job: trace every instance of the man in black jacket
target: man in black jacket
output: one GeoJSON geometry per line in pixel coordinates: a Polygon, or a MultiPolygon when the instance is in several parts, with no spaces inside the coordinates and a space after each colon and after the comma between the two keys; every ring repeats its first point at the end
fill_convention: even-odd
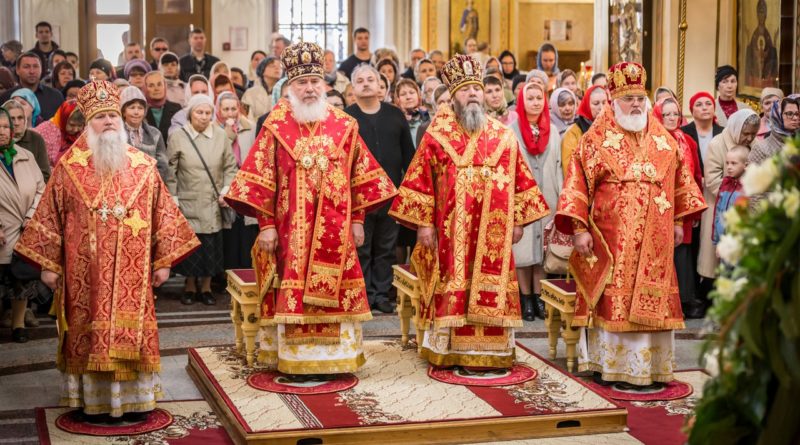
{"type": "MultiPolygon", "coordinates": [[[[375,68],[369,65],[359,65],[353,70],[352,79],[357,102],[344,110],[358,121],[360,135],[370,151],[393,182],[395,186],[399,186],[405,172],[413,157],[415,149],[406,117],[398,108],[382,101],[378,98],[379,91],[378,84],[379,74],[375,68]]],[[[393,313],[394,305],[387,299],[392,283],[392,265],[395,258],[395,247],[399,225],[388,215],[389,204],[381,209],[366,215],[364,226],[365,239],[363,245],[358,249],[359,259],[365,280],[369,302],[371,307],[385,313],[393,313]]]]}
{"type": "MultiPolygon", "coordinates": [[[[0,103],[5,103],[10,97],[13,92],[21,88],[27,88],[34,92],[40,106],[42,120],[49,120],[56,112],[64,100],[62,93],[56,89],[46,86],[41,80],[42,67],[40,57],[36,54],[32,52],[27,52],[22,54],[17,58],[16,67],[16,73],[18,80],[18,86],[7,90],[0,97],[0,103]]],[[[38,125],[38,122],[34,122],[32,126],[38,125]]]]}
{"type": "Polygon", "coordinates": [[[211,67],[220,60],[212,55],[205,52],[206,37],[203,30],[199,28],[193,28],[189,35],[190,52],[180,58],[180,74],[181,78],[185,83],[193,74],[203,74],[206,78],[210,78],[211,67]]]}

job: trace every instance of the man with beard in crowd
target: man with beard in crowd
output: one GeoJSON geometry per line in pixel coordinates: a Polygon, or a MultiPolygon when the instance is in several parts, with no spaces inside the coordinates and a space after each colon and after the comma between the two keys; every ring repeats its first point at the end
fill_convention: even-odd
{"type": "MultiPolygon", "coordinates": [[[[393,182],[398,187],[414,155],[415,146],[412,140],[408,122],[403,112],[398,108],[381,100],[379,96],[379,73],[373,66],[364,64],[353,69],[352,82],[357,102],[344,110],[358,121],[358,130],[366,146],[393,182]]],[[[388,299],[393,280],[392,265],[396,257],[395,250],[398,234],[398,225],[388,214],[388,205],[368,215],[364,222],[365,241],[358,251],[359,257],[367,288],[368,299],[371,307],[384,313],[392,313],[395,305],[388,299]]]]}
{"type": "Polygon", "coordinates": [[[322,49],[314,43],[302,42],[287,47],[281,55],[288,81],[289,100],[281,99],[265,120],[263,128],[224,199],[239,213],[257,218],[260,231],[254,251],[254,265],[260,292],[263,296],[258,361],[291,376],[291,380],[326,379],[333,375],[355,371],[364,364],[361,323],[372,318],[356,250],[364,241],[365,212],[380,206],[395,195],[396,189],[359,136],[357,123],[352,117],[329,105],[326,100],[322,49]],[[280,281],[279,289],[272,289],[274,275],[280,281]]]}
{"type": "Polygon", "coordinates": [[[79,420],[97,422],[140,421],[154,408],[161,395],[159,346],[153,290],[168,279],[171,267],[195,249],[199,241],[173,201],[157,170],[156,161],[128,144],[120,113],[120,99],[117,87],[106,81],[92,81],[80,90],[78,98],[80,108],[87,121],[87,130],[64,155],[56,166],[34,216],[28,224],[16,247],[18,254],[41,267],[41,280],[55,292],[53,307],[57,317],[59,344],[56,363],[64,378],[62,404],[83,409],[76,414],[79,420]]]}
{"type": "Polygon", "coordinates": [[[621,62],[609,70],[609,91],[614,101],[595,120],[572,155],[555,219],[558,230],[573,236],[574,250],[570,259],[570,268],[574,273],[578,291],[573,326],[584,326],[579,343],[579,371],[594,371],[595,382],[633,390],[657,388],[673,380],[674,346],[674,330],[684,328],[684,324],[673,257],[674,246],[683,241],[683,219],[706,208],[702,194],[684,163],[682,151],[664,127],[651,115],[645,89],[646,72],[639,63],[621,62]]]}
{"type": "Polygon", "coordinates": [[[421,356],[435,366],[460,366],[465,373],[484,373],[512,367],[514,360],[514,328],[522,326],[519,292],[511,246],[522,238],[524,226],[547,215],[548,207],[518,147],[517,139],[511,130],[485,114],[481,65],[471,56],[457,55],[443,66],[442,76],[451,93],[453,108],[442,105],[428,128],[409,167],[390,212],[399,222],[417,231],[417,245],[412,256],[412,265],[422,285],[420,315],[427,326],[421,346],[421,356]]]}

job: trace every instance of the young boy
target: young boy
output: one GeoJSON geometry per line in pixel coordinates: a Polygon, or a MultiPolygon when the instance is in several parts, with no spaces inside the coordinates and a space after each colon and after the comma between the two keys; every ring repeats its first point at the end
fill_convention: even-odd
{"type": "Polygon", "coordinates": [[[727,210],[734,205],[736,199],[744,194],[742,184],[740,180],[748,164],[748,158],[749,150],[746,146],[737,145],[729,150],[726,155],[725,166],[725,176],[719,190],[715,206],[712,239],[715,246],[718,243],[721,236],[725,233],[724,220],[724,215],[727,210]]]}

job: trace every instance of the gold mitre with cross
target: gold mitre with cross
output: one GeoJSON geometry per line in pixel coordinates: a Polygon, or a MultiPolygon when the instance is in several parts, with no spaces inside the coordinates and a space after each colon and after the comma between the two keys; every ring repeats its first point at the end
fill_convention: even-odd
{"type": "Polygon", "coordinates": [[[459,89],[467,85],[472,84],[479,85],[483,90],[483,69],[480,63],[474,58],[468,55],[457,54],[445,64],[442,69],[442,79],[452,95],[459,89]]]}
{"type": "Polygon", "coordinates": [[[101,112],[114,112],[120,115],[120,92],[117,86],[110,82],[103,80],[92,80],[82,87],[79,91],[77,99],[78,105],[82,113],[88,121],[95,115],[101,112]]]}
{"type": "Polygon", "coordinates": [[[647,95],[645,87],[647,78],[646,72],[644,68],[641,64],[634,62],[620,62],[611,67],[608,74],[609,82],[608,88],[613,100],[628,95],[647,95]]]}
{"type": "Polygon", "coordinates": [[[324,57],[324,53],[320,46],[314,43],[308,42],[299,42],[286,47],[282,53],[281,58],[287,77],[287,81],[291,81],[302,77],[311,76],[317,76],[324,79],[324,70],[323,65],[324,57]]]}

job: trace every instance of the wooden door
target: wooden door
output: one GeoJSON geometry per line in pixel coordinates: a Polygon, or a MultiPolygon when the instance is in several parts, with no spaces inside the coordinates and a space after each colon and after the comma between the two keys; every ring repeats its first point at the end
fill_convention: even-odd
{"type": "Polygon", "coordinates": [[[146,0],[145,5],[146,17],[145,21],[146,27],[145,35],[148,42],[156,36],[166,38],[170,44],[170,50],[180,57],[189,52],[188,37],[191,30],[195,28],[200,28],[204,30],[206,37],[206,51],[210,52],[212,45],[211,20],[211,0],[146,0]]]}

